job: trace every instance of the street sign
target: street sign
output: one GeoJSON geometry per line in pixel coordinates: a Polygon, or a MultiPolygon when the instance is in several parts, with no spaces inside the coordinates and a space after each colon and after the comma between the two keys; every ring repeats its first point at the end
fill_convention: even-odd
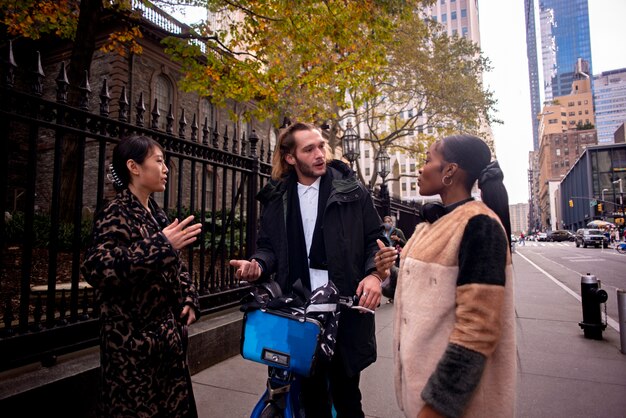
{"type": "Polygon", "coordinates": [[[589,204],[591,208],[592,207],[597,205],[597,200],[593,199],[595,200],[590,200],[589,204]]]}

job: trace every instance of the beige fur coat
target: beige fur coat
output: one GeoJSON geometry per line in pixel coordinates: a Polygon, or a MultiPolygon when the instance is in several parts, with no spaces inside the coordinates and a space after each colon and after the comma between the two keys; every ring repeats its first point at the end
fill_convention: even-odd
{"type": "Polygon", "coordinates": [[[506,235],[497,216],[483,202],[473,201],[458,207],[432,224],[420,223],[403,250],[399,278],[395,295],[394,352],[396,393],[399,405],[407,417],[416,417],[426,402],[445,416],[484,417],[513,417],[516,391],[516,359],[514,306],[511,258],[506,235]]]}

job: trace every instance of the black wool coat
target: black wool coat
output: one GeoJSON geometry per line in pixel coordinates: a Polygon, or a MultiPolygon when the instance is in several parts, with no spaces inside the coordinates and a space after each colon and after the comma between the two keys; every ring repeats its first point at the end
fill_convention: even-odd
{"type": "MultiPolygon", "coordinates": [[[[385,241],[382,223],[368,191],[355,177],[351,169],[342,162],[335,160],[329,163],[327,173],[332,178],[332,188],[324,212],[323,232],[329,278],[337,287],[341,296],[354,296],[361,280],[369,273],[375,270],[374,256],[378,250],[377,239],[385,241]]],[[[256,252],[250,257],[259,261],[263,268],[262,280],[274,278],[285,294],[291,290],[289,275],[289,252],[286,226],[288,194],[285,180],[269,182],[259,193],[257,197],[263,206],[256,252]]],[[[342,357],[348,374],[353,375],[364,369],[376,360],[376,348],[374,315],[362,314],[357,311],[343,308],[340,318],[336,349],[342,357]]]]}

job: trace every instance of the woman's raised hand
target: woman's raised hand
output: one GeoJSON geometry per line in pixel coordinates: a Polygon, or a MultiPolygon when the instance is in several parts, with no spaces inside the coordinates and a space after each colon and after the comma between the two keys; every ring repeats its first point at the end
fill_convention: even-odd
{"type": "Polygon", "coordinates": [[[197,238],[197,235],[200,234],[202,226],[201,223],[197,223],[189,225],[193,220],[195,216],[191,215],[180,222],[176,218],[171,224],[164,228],[162,232],[167,238],[174,249],[179,250],[194,242],[197,238]]]}

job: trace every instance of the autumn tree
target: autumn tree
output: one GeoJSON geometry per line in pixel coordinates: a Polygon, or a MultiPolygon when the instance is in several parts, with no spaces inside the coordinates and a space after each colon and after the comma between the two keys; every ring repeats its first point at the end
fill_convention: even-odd
{"type": "Polygon", "coordinates": [[[396,24],[411,16],[413,10],[433,0],[304,0],[296,2],[285,0],[252,0],[235,2],[228,0],[208,0],[211,10],[220,17],[218,26],[205,22],[195,26],[196,34],[210,40],[208,53],[204,54],[195,46],[180,39],[171,38],[166,42],[173,57],[182,64],[185,75],[184,87],[211,96],[217,103],[231,99],[241,102],[255,102],[253,115],[259,117],[274,116],[278,122],[284,114],[294,119],[321,121],[336,116],[337,111],[347,106],[346,92],[366,82],[374,74],[384,70],[387,63],[386,45],[394,34],[396,24]]]}
{"type": "Polygon", "coordinates": [[[432,2],[332,1],[309,1],[253,0],[235,3],[227,0],[211,0],[212,11],[226,17],[217,28],[203,23],[195,29],[205,37],[215,36],[220,48],[203,56],[194,46],[176,39],[167,42],[171,55],[182,64],[185,72],[185,88],[202,92],[218,101],[229,99],[256,103],[251,113],[259,118],[274,117],[277,123],[286,115],[293,119],[327,122],[330,127],[331,147],[339,146],[336,135],[341,133],[342,118],[350,117],[367,125],[368,140],[373,142],[374,149],[397,147],[414,154],[420,152],[436,136],[458,130],[477,133],[481,123],[494,122],[490,116],[495,104],[491,92],[483,89],[480,75],[490,67],[477,46],[465,38],[447,36],[436,23],[424,18],[422,7],[432,2]],[[428,128],[434,135],[421,134],[428,128]]]}
{"type": "MultiPolygon", "coordinates": [[[[205,5],[218,19],[218,26],[206,19],[183,33],[173,34],[163,42],[172,59],[180,63],[184,77],[179,86],[207,97],[219,106],[229,100],[253,104],[243,117],[272,118],[277,124],[285,117],[329,123],[331,145],[336,147],[342,119],[351,112],[358,121],[364,121],[376,148],[393,146],[419,151],[428,137],[422,137],[417,143],[408,140],[421,127],[432,126],[440,133],[462,124],[465,129],[474,129],[477,120],[486,120],[493,103],[490,93],[483,91],[478,75],[487,68],[486,63],[472,43],[440,34],[421,13],[424,6],[432,4],[432,0],[242,0],[160,0],[153,3],[170,10],[192,5],[205,5]]],[[[103,11],[115,12],[126,26],[112,34],[104,50],[113,51],[139,47],[141,15],[132,8],[133,0],[24,0],[0,5],[0,19],[10,35],[36,38],[46,34],[74,40],[74,47],[70,61],[70,82],[77,87],[85,69],[89,69],[95,46],[95,38],[103,11]]],[[[64,158],[64,188],[69,195],[73,191],[71,158],[64,158]]],[[[152,3],[144,0],[143,5],[148,8],[152,3]]],[[[65,141],[71,149],[73,141],[65,141]]],[[[64,155],[73,155],[70,148],[64,155]]]]}
{"type": "MultiPolygon", "coordinates": [[[[493,114],[496,103],[491,92],[482,88],[482,74],[490,69],[488,61],[473,42],[463,37],[448,36],[434,21],[420,27],[408,21],[400,25],[388,46],[388,64],[385,71],[372,77],[370,83],[350,92],[353,97],[363,96],[364,100],[353,100],[354,103],[364,102],[361,106],[354,106],[346,115],[356,120],[359,126],[366,128],[360,135],[371,143],[375,154],[382,148],[401,151],[419,159],[435,139],[460,131],[481,136],[481,128],[486,124],[498,123],[493,114]],[[422,43],[415,43],[414,39],[424,39],[422,43]]],[[[373,174],[372,182],[376,181],[377,172],[373,174]]]]}
{"type": "MultiPolygon", "coordinates": [[[[383,71],[386,60],[386,52],[383,46],[393,35],[396,22],[402,21],[413,10],[433,0],[303,0],[296,2],[288,0],[162,0],[151,3],[146,0],[142,4],[148,8],[152,4],[176,8],[192,5],[205,5],[220,16],[220,27],[213,27],[206,20],[185,33],[172,35],[166,44],[173,58],[181,63],[185,76],[182,87],[210,97],[218,106],[230,99],[240,102],[255,102],[248,116],[263,118],[274,116],[276,121],[285,115],[300,119],[319,120],[335,117],[346,104],[346,92],[367,81],[373,73],[383,71]],[[197,42],[188,42],[193,38],[203,42],[207,49],[204,53],[197,42]]],[[[133,9],[133,0],[25,0],[17,2],[1,2],[0,19],[10,36],[38,39],[45,34],[73,40],[74,46],[70,60],[68,77],[72,86],[79,86],[84,70],[89,70],[95,47],[95,37],[105,11],[115,12],[127,28],[112,34],[106,50],[114,50],[117,43],[137,47],[141,17],[133,9]]],[[[72,202],[75,185],[76,140],[66,139],[64,147],[62,202],[72,202]]],[[[71,206],[61,213],[72,214],[71,206]]]]}

